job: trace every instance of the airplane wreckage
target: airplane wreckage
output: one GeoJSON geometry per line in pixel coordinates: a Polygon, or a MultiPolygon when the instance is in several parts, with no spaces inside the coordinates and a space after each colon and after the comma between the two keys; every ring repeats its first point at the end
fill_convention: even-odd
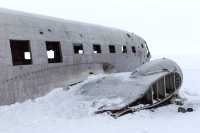
{"type": "Polygon", "coordinates": [[[151,109],[169,103],[177,97],[183,80],[183,75],[178,65],[173,61],[164,58],[150,61],[151,56],[146,41],[133,33],[113,28],[108,28],[102,26],[65,20],[20,12],[4,9],[0,9],[0,62],[1,68],[0,75],[0,105],[7,105],[16,103],[46,95],[50,91],[57,87],[72,86],[82,81],[86,80],[88,76],[92,75],[105,74],[101,77],[86,83],[80,88],[80,94],[90,98],[98,100],[105,99],[121,98],[123,100],[119,103],[111,103],[98,108],[96,114],[108,112],[113,116],[119,117],[124,114],[144,109],[151,109]]]}

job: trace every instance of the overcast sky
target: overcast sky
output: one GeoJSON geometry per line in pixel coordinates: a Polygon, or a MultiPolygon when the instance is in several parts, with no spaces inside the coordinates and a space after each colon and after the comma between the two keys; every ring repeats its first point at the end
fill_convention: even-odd
{"type": "Polygon", "coordinates": [[[144,38],[147,42],[149,46],[150,50],[152,54],[200,54],[200,2],[197,0],[97,0],[31,0],[0,0],[0,7],[34,13],[57,17],[66,19],[75,20],[92,23],[118,28],[130,31],[135,33],[144,38]]]}

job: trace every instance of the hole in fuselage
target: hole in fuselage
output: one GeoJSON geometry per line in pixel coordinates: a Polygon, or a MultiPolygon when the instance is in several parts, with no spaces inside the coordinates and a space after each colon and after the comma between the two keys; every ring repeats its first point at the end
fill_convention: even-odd
{"type": "Polygon", "coordinates": [[[30,41],[28,40],[10,40],[10,45],[11,49],[12,59],[13,65],[27,65],[32,64],[32,57],[31,52],[30,41]]]}
{"type": "Polygon", "coordinates": [[[174,72],[176,73],[170,73],[162,77],[151,85],[148,90],[144,95],[144,96],[139,99],[128,106],[135,106],[141,104],[145,104],[143,105],[149,104],[153,104],[166,100],[166,102],[164,102],[158,106],[161,106],[167,103],[167,104],[170,103],[170,99],[174,96],[175,98],[177,94],[176,91],[176,90],[180,88],[182,81],[181,77],[178,73],[174,72]]]}

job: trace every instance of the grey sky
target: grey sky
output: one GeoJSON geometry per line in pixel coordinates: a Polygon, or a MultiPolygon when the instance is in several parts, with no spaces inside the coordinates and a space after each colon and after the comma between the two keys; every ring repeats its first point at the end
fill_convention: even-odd
{"type": "Polygon", "coordinates": [[[0,0],[0,7],[18,10],[28,12],[40,14],[62,18],[67,19],[75,20],[92,23],[114,27],[126,30],[133,32],[139,35],[145,39],[149,45],[152,54],[195,54],[200,54],[199,49],[200,51],[200,13],[200,2],[197,0],[97,0],[32,0],[0,0]]]}

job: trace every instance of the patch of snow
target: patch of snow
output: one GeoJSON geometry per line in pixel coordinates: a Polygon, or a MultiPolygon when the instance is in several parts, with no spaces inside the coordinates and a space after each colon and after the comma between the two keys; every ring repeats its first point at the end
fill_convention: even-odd
{"type": "MultiPolygon", "coordinates": [[[[178,105],[170,105],[162,107],[157,109],[151,110],[145,110],[131,114],[126,115],[117,119],[114,119],[108,115],[104,114],[100,115],[96,115],[93,113],[97,106],[99,107],[105,103],[113,102],[117,104],[121,102],[121,98],[107,99],[103,99],[97,103],[86,99],[82,96],[77,94],[77,89],[83,85],[82,83],[78,84],[79,87],[74,88],[69,90],[65,90],[61,88],[56,89],[50,93],[46,96],[34,100],[30,100],[23,103],[18,103],[13,105],[0,107],[0,133],[67,133],[65,132],[74,133],[134,133],[176,133],[180,132],[183,133],[190,133],[188,132],[197,133],[200,131],[199,120],[200,122],[200,88],[199,81],[200,69],[196,68],[198,61],[192,62],[189,58],[185,58],[184,62],[189,62],[193,63],[193,68],[191,63],[189,68],[187,65],[183,67],[184,81],[181,91],[181,96],[187,99],[186,103],[183,107],[193,107],[195,112],[187,113],[177,113],[178,105]]],[[[97,80],[95,76],[93,76],[88,79],[88,81],[93,81],[97,80]]],[[[101,78],[106,75],[100,75],[101,78]]]]}

